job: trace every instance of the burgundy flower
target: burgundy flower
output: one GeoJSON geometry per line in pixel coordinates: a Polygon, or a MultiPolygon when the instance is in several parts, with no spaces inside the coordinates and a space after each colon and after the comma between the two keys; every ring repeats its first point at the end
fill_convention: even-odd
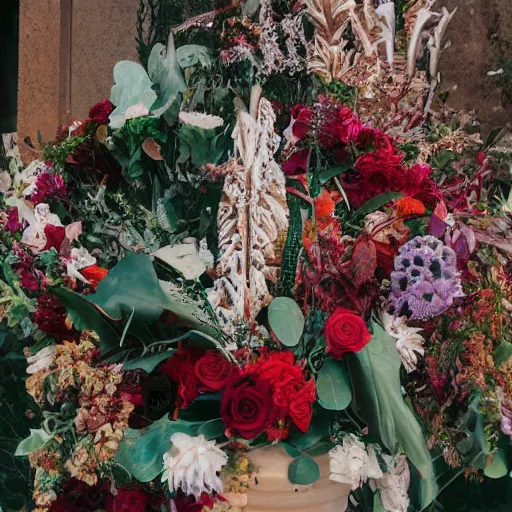
{"type": "Polygon", "coordinates": [[[4,228],[12,233],[16,233],[20,230],[21,226],[19,220],[18,207],[11,207],[7,209],[7,213],[8,219],[5,225],[4,228]]]}
{"type": "Polygon", "coordinates": [[[306,173],[308,171],[311,152],[311,149],[303,149],[293,153],[292,156],[285,161],[281,164],[284,174],[290,176],[306,173]]]}
{"type": "Polygon", "coordinates": [[[284,132],[284,136],[293,143],[294,143],[303,139],[309,134],[311,127],[310,125],[313,113],[310,107],[304,105],[298,104],[292,107],[290,123],[288,127],[284,132]]]}
{"type": "Polygon", "coordinates": [[[38,306],[33,318],[34,322],[40,330],[53,336],[58,340],[62,340],[74,336],[74,331],[71,331],[66,325],[67,314],[65,309],[58,299],[54,296],[50,294],[44,294],[39,299],[38,306]]]}
{"type": "Polygon", "coordinates": [[[56,226],[49,224],[47,224],[44,229],[45,237],[46,235],[47,242],[43,250],[44,251],[54,248],[58,251],[60,251],[63,242],[65,238],[65,228],[62,226],[56,226]]]}
{"type": "Polygon", "coordinates": [[[73,478],[64,482],[61,493],[58,495],[57,500],[53,502],[50,508],[50,512],[89,512],[104,508],[106,497],[110,494],[98,485],[90,486],[85,483],[73,478]]]}
{"type": "Polygon", "coordinates": [[[92,121],[97,123],[101,125],[109,123],[109,117],[113,110],[114,106],[108,99],[104,99],[95,105],[91,108],[89,113],[89,117],[92,121]]]}
{"type": "Polygon", "coordinates": [[[64,180],[60,174],[54,174],[47,171],[39,175],[35,183],[36,191],[31,196],[31,201],[36,204],[46,202],[50,199],[66,200],[67,196],[67,189],[64,180]]]}

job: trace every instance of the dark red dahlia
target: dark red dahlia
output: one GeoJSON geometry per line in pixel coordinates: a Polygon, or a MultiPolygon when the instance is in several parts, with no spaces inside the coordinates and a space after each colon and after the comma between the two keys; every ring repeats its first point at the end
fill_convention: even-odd
{"type": "Polygon", "coordinates": [[[66,320],[67,314],[65,309],[58,299],[54,296],[49,294],[43,294],[38,301],[38,306],[33,319],[34,323],[38,326],[39,329],[53,336],[58,340],[62,340],[74,335],[74,332],[69,329],[66,325],[66,320]]]}
{"type": "Polygon", "coordinates": [[[114,109],[114,105],[107,99],[105,99],[91,107],[89,114],[91,121],[95,122],[101,125],[108,124],[110,115],[114,109]]]}

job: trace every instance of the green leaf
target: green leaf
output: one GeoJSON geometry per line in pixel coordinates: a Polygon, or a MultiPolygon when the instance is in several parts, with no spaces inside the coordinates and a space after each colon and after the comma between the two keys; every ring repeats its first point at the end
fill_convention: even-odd
{"type": "Polygon", "coordinates": [[[306,456],[300,456],[291,462],[288,467],[288,478],[291,483],[301,485],[309,485],[320,479],[320,470],[318,464],[312,459],[306,456]]]}
{"type": "Polygon", "coordinates": [[[506,476],[509,472],[506,453],[500,447],[492,456],[492,460],[490,464],[484,469],[484,474],[488,477],[493,479],[497,479],[506,476]]]}
{"type": "Polygon", "coordinates": [[[288,443],[284,442],[279,443],[284,449],[289,456],[293,458],[299,457],[301,455],[301,451],[300,451],[288,443]]]}
{"type": "Polygon", "coordinates": [[[199,427],[198,434],[201,434],[205,436],[205,438],[209,440],[216,439],[224,435],[225,430],[225,426],[221,418],[217,418],[204,423],[199,427]]]}
{"type": "Polygon", "coordinates": [[[346,409],[352,400],[352,391],[348,371],[344,362],[331,359],[327,359],[320,371],[317,378],[316,387],[320,405],[326,409],[340,411],[346,409]]]}
{"type": "Polygon", "coordinates": [[[336,177],[354,167],[352,163],[349,163],[344,165],[322,170],[318,175],[319,179],[321,185],[323,185],[333,178],[336,177]]]}
{"type": "Polygon", "coordinates": [[[433,501],[437,492],[437,488],[432,461],[420,424],[402,397],[400,379],[400,361],[394,341],[378,323],[372,322],[373,339],[362,351],[345,355],[351,380],[354,396],[352,407],[368,425],[370,434],[380,437],[385,447],[393,454],[397,453],[402,446],[408,458],[422,475],[420,487],[421,504],[423,508],[433,501]]]}
{"type": "Polygon", "coordinates": [[[120,444],[114,461],[131,473],[134,478],[141,482],[150,482],[163,471],[163,456],[171,447],[170,438],[173,433],[183,432],[193,436],[197,434],[198,424],[181,421],[172,421],[164,417],[143,430],[137,430],[129,428],[124,431],[124,437],[120,444]]]}
{"type": "Polygon", "coordinates": [[[380,493],[380,491],[377,491],[374,495],[374,499],[373,512],[386,512],[386,510],[383,505],[380,493]]]}
{"type": "Polygon", "coordinates": [[[132,360],[127,362],[123,364],[123,370],[128,370],[141,369],[145,370],[148,374],[152,372],[159,364],[161,362],[171,357],[176,351],[174,350],[168,350],[168,351],[159,353],[148,357],[144,357],[132,360]]]}
{"type": "Polygon", "coordinates": [[[112,87],[110,100],[116,107],[110,116],[110,125],[112,129],[119,129],[124,125],[126,110],[130,107],[140,103],[149,109],[158,97],[152,87],[153,84],[143,66],[135,62],[127,61],[119,61],[114,68],[114,77],[115,85],[112,87]]]}
{"type": "Polygon", "coordinates": [[[296,346],[299,342],[303,332],[305,323],[304,315],[296,302],[288,297],[278,297],[271,302],[268,311],[268,318],[270,326],[272,330],[280,342],[289,347],[296,346]]]}
{"type": "Polygon", "coordinates": [[[330,426],[333,413],[324,409],[319,406],[314,406],[314,414],[309,428],[307,432],[296,431],[292,433],[288,439],[288,442],[298,449],[302,451],[310,449],[315,446],[330,434],[330,426]]]}
{"type": "Polygon", "coordinates": [[[100,345],[101,353],[105,354],[115,349],[119,346],[120,336],[111,324],[94,305],[82,296],[66,288],[53,288],[49,291],[57,297],[66,309],[72,321],[75,328],[80,331],[88,329],[95,331],[100,338],[100,345]]]}
{"type": "Polygon", "coordinates": [[[179,108],[178,99],[181,93],[185,92],[187,88],[183,75],[177,60],[172,32],[170,32],[167,48],[159,42],[152,49],[148,62],[148,74],[151,79],[159,88],[159,102],[162,106],[158,113],[162,115],[170,126],[175,123],[179,108]]]}
{"type": "Polygon", "coordinates": [[[15,456],[25,456],[43,447],[53,436],[49,434],[43,429],[30,429],[31,435],[20,442],[15,452],[15,456]]]}
{"type": "Polygon", "coordinates": [[[325,454],[329,452],[335,445],[335,444],[330,441],[322,441],[317,444],[311,448],[306,451],[306,454],[311,457],[317,457],[325,454]]]}
{"type": "Polygon", "coordinates": [[[179,66],[184,69],[199,64],[203,67],[209,67],[211,64],[211,57],[209,51],[206,47],[201,45],[190,44],[188,45],[183,45],[176,50],[176,56],[179,66]]]}
{"type": "Polygon", "coordinates": [[[495,363],[498,367],[507,362],[512,356],[512,343],[506,341],[502,341],[500,345],[497,347],[493,353],[493,358],[495,363]]]}
{"type": "Polygon", "coordinates": [[[387,192],[373,197],[365,203],[358,209],[353,213],[353,218],[364,216],[374,212],[388,203],[404,196],[401,192],[387,192]]]}

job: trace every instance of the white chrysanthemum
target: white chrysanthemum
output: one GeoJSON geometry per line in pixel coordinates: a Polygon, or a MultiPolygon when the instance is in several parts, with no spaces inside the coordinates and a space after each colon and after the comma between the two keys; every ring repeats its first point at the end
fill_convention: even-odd
{"type": "Polygon", "coordinates": [[[32,356],[28,357],[27,361],[29,365],[26,370],[28,374],[34,374],[42,370],[48,369],[55,359],[56,345],[50,345],[42,349],[32,356]]]}
{"type": "Polygon", "coordinates": [[[376,480],[376,486],[380,491],[380,495],[382,503],[386,512],[407,512],[409,505],[409,500],[408,491],[410,483],[410,474],[406,456],[402,455],[396,459],[389,456],[383,455],[389,471],[383,475],[380,479],[376,480]]]}
{"type": "Polygon", "coordinates": [[[384,328],[388,334],[396,340],[396,347],[400,358],[407,372],[411,372],[417,369],[418,355],[423,356],[424,352],[423,344],[425,340],[419,333],[423,330],[420,328],[410,327],[406,325],[407,317],[395,317],[382,310],[381,317],[384,328]]]}
{"type": "Polygon", "coordinates": [[[217,473],[221,470],[222,466],[226,464],[228,457],[220,448],[216,447],[215,441],[209,441],[202,435],[195,438],[183,433],[176,433],[171,436],[172,449],[164,455],[164,470],[161,481],[167,481],[170,492],[175,492],[180,488],[187,495],[192,495],[198,500],[203,492],[210,493],[214,491],[221,493],[223,489],[221,480],[217,473]]]}
{"type": "Polygon", "coordinates": [[[368,462],[369,458],[365,448],[365,445],[351,433],[344,437],[342,445],[338,445],[329,452],[330,460],[330,480],[346,484],[350,484],[352,490],[357,489],[362,481],[367,481],[367,476],[368,462]]]}
{"type": "Polygon", "coordinates": [[[181,111],[179,114],[179,120],[183,123],[205,129],[213,129],[221,126],[224,124],[224,120],[218,116],[210,115],[197,112],[191,112],[181,111]]]}

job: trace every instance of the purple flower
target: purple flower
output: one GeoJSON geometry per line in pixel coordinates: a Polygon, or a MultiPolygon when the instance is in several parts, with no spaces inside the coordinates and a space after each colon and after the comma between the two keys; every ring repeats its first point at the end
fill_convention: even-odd
{"type": "Polygon", "coordinates": [[[457,268],[457,258],[454,250],[446,246],[438,238],[428,235],[424,237],[416,237],[400,248],[399,253],[394,261],[394,270],[391,275],[391,293],[388,303],[390,313],[396,316],[407,316],[414,319],[426,319],[439,315],[451,307],[455,298],[463,296],[462,286],[457,268]]]}
{"type": "Polygon", "coordinates": [[[50,172],[44,172],[38,176],[35,185],[35,191],[31,196],[31,201],[36,204],[47,202],[48,199],[55,199],[64,200],[67,196],[67,189],[64,180],[60,174],[54,174],[50,172]]]}

